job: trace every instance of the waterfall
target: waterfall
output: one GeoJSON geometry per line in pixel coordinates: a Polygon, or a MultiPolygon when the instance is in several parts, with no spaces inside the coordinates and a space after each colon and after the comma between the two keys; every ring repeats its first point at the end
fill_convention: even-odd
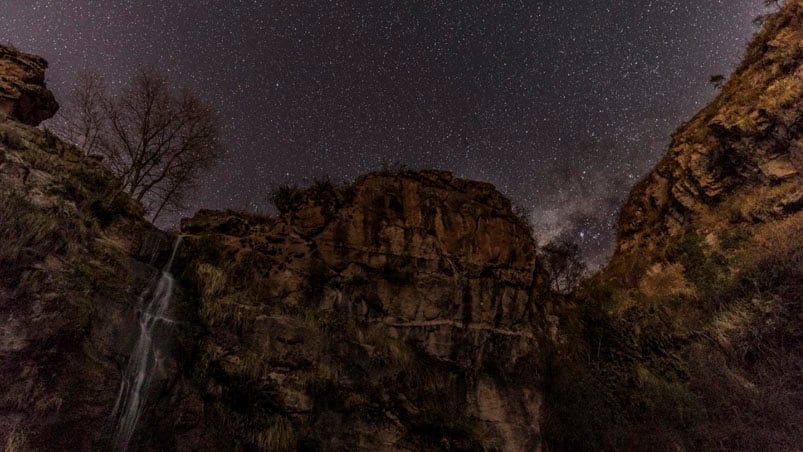
{"type": "Polygon", "coordinates": [[[139,337],[130,355],[128,365],[123,376],[112,416],[116,421],[114,440],[115,446],[122,451],[126,450],[146,401],[146,395],[155,373],[163,368],[163,358],[158,347],[159,345],[156,334],[164,335],[165,329],[171,329],[174,322],[164,316],[172,301],[175,282],[170,270],[181,240],[180,235],[176,239],[169,259],[156,282],[149,285],[141,294],[138,300],[139,318],[139,337]]]}

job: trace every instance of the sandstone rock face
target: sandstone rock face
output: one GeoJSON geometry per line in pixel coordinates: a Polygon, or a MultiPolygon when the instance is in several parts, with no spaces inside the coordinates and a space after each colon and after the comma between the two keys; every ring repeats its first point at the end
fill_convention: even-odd
{"type": "Polygon", "coordinates": [[[201,293],[200,321],[206,330],[195,371],[211,387],[200,396],[216,407],[215,415],[182,436],[181,443],[201,445],[223,437],[248,447],[292,430],[281,438],[293,446],[345,450],[379,450],[487,447],[505,450],[538,450],[540,403],[535,381],[539,333],[534,326],[539,310],[535,294],[541,283],[530,230],[512,213],[510,203],[489,184],[459,180],[446,172],[426,171],[395,174],[372,173],[345,188],[307,191],[300,205],[278,218],[260,218],[228,212],[203,211],[181,224],[196,260],[187,266],[201,293]],[[271,395],[247,408],[266,413],[259,417],[244,416],[232,402],[232,380],[256,392],[271,391],[271,395]],[[214,427],[221,424],[229,425],[230,434],[214,427]]]}
{"type": "Polygon", "coordinates": [[[45,86],[44,73],[48,65],[45,60],[37,56],[22,53],[10,47],[0,45],[0,112],[23,123],[30,125],[37,125],[41,122],[52,117],[57,111],[59,107],[53,95],[45,86]]]}
{"type": "Polygon", "coordinates": [[[767,221],[766,214],[758,206],[768,205],[768,211],[782,211],[775,190],[790,193],[799,188],[803,180],[803,162],[800,151],[803,141],[803,121],[800,114],[803,108],[803,6],[799,2],[788,2],[783,12],[772,20],[756,41],[751,44],[746,57],[714,102],[699,113],[675,133],[668,153],[652,172],[634,188],[622,212],[618,228],[618,254],[627,255],[636,250],[658,245],[656,238],[675,236],[692,225],[706,234],[729,222],[727,216],[737,214],[749,221],[767,221]]]}
{"type": "Polygon", "coordinates": [[[801,284],[803,277],[803,185],[803,0],[789,0],[765,19],[765,25],[748,49],[744,60],[710,105],[679,128],[665,157],[650,174],[635,187],[622,210],[618,231],[618,248],[609,265],[593,278],[601,287],[588,286],[588,292],[579,294],[587,308],[598,302],[605,310],[584,313],[586,328],[580,334],[591,345],[583,355],[584,342],[571,340],[572,311],[556,311],[563,329],[557,331],[558,342],[566,337],[566,356],[576,352],[574,377],[544,382],[544,407],[550,415],[543,428],[551,448],[570,450],[797,450],[803,436],[803,365],[803,308],[801,284]],[[586,414],[592,441],[584,443],[566,433],[565,427],[586,414]],[[559,397],[577,390],[584,395],[571,409],[565,409],[572,399],[559,397]],[[673,400],[674,407],[656,409],[661,400],[673,400]],[[596,394],[605,394],[609,400],[593,403],[596,394]],[[560,381],[577,381],[576,385],[563,386],[560,381]],[[628,420],[621,422],[602,420],[613,417],[628,420]],[[608,380],[603,386],[589,383],[608,380]]]}

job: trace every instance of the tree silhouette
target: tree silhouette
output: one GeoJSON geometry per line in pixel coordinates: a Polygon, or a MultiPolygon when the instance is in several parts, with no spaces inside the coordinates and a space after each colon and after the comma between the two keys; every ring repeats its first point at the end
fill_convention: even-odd
{"type": "Polygon", "coordinates": [[[578,244],[565,240],[555,240],[543,246],[539,251],[540,262],[547,275],[552,290],[562,294],[568,294],[579,284],[586,272],[586,267],[581,258],[578,244]]]}
{"type": "Polygon", "coordinates": [[[140,71],[119,93],[110,93],[97,74],[82,74],[67,101],[57,131],[87,154],[100,155],[111,170],[122,179],[122,190],[144,205],[154,221],[164,212],[181,208],[189,190],[199,182],[205,170],[223,155],[220,140],[220,121],[211,108],[189,89],[173,89],[165,78],[153,71],[140,71]]]}
{"type": "Polygon", "coordinates": [[[726,78],[722,75],[718,74],[716,75],[712,75],[709,80],[709,84],[710,82],[716,89],[720,89],[724,85],[725,79],[726,78]]]}

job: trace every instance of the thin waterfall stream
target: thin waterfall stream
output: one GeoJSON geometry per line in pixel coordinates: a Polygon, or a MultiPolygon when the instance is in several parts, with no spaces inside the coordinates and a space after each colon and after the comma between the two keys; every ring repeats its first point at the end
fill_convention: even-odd
{"type": "Polygon", "coordinates": [[[173,300],[175,281],[170,271],[181,240],[180,236],[175,240],[169,260],[164,267],[158,280],[150,284],[141,294],[138,300],[139,312],[139,336],[130,355],[127,367],[123,375],[112,417],[117,420],[114,435],[114,443],[121,452],[126,450],[144,408],[147,395],[155,373],[163,367],[163,358],[160,353],[158,339],[164,335],[164,328],[171,329],[175,321],[168,319],[165,315],[173,300]]]}

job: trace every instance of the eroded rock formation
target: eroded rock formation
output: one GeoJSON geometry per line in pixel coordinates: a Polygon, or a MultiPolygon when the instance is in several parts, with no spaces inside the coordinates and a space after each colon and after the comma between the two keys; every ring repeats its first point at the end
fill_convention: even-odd
{"type": "MultiPolygon", "coordinates": [[[[274,388],[277,394],[260,409],[273,415],[235,421],[237,437],[264,439],[276,435],[277,426],[290,421],[301,445],[314,448],[390,450],[437,447],[438,442],[462,449],[492,445],[507,450],[533,450],[539,447],[540,394],[534,386],[539,332],[534,326],[539,315],[537,289],[541,287],[535,257],[535,245],[528,229],[512,212],[509,201],[488,184],[460,180],[445,172],[426,171],[394,174],[372,173],[343,188],[321,183],[297,195],[296,204],[277,218],[260,218],[228,212],[203,211],[181,225],[200,258],[187,265],[201,290],[201,322],[207,329],[197,371],[212,389],[202,397],[216,399],[222,418],[237,419],[229,381],[239,381],[259,389],[274,388]],[[232,343],[232,331],[239,331],[240,337],[232,343]]],[[[199,431],[211,431],[205,422],[199,431]]]]}
{"type": "MultiPolygon", "coordinates": [[[[179,287],[166,319],[175,323],[175,334],[159,348],[161,363],[130,446],[132,450],[670,450],[795,450],[803,439],[802,364],[803,198],[801,156],[803,3],[796,0],[771,17],[719,98],[677,132],[666,158],[633,191],[620,217],[618,250],[611,264],[573,296],[549,294],[529,231],[494,187],[435,171],[367,174],[348,186],[319,183],[307,190],[285,189],[276,200],[281,215],[273,217],[204,210],[181,223],[182,241],[172,268],[179,287]]],[[[12,450],[107,450],[115,423],[109,418],[138,328],[138,299],[167,258],[174,238],[142,220],[142,207],[119,191],[119,182],[98,162],[32,125],[54,113],[55,105],[41,82],[45,62],[2,47],[0,106],[9,117],[0,119],[0,275],[0,382],[0,428],[0,443],[12,450]]]]}
{"type": "Polygon", "coordinates": [[[748,49],[745,58],[714,101],[676,131],[667,154],[651,173],[634,188],[622,211],[618,227],[618,253],[627,255],[636,248],[653,250],[665,238],[678,235],[692,223],[706,236],[742,218],[755,222],[792,213],[800,208],[803,167],[803,116],[803,4],[797,1],[789,1],[781,14],[776,15],[748,49]]]}
{"type": "Polygon", "coordinates": [[[22,53],[10,47],[0,45],[0,112],[25,124],[36,125],[45,120],[50,118],[57,112],[59,107],[53,95],[47,88],[45,84],[45,70],[48,65],[47,61],[38,56],[22,53]]]}

